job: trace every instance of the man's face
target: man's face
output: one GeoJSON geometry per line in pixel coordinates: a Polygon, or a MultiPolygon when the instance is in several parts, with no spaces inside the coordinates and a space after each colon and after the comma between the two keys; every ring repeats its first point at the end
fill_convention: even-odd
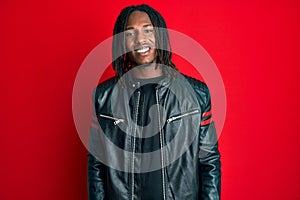
{"type": "Polygon", "coordinates": [[[148,15],[144,12],[139,11],[135,11],[130,14],[127,22],[125,30],[125,41],[126,47],[128,54],[130,60],[134,66],[148,64],[154,62],[156,57],[155,42],[154,30],[153,25],[148,15]]]}

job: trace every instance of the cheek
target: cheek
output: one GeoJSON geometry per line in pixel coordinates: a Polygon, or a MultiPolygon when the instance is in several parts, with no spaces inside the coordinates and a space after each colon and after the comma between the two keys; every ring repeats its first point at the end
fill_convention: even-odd
{"type": "Polygon", "coordinates": [[[151,40],[151,42],[154,46],[156,42],[155,41],[155,36],[154,35],[150,37],[149,40],[150,42],[151,40]]]}
{"type": "Polygon", "coordinates": [[[125,43],[125,47],[127,51],[130,51],[132,47],[133,46],[131,41],[130,40],[126,40],[125,43]]]}
{"type": "Polygon", "coordinates": [[[152,59],[154,59],[158,56],[157,55],[156,49],[151,49],[153,50],[151,55],[152,57],[152,59]]]}

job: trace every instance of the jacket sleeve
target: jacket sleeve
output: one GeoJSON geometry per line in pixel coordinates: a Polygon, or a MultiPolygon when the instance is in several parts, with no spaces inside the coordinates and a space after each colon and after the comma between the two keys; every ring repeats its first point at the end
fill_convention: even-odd
{"type": "Polygon", "coordinates": [[[105,197],[105,174],[106,169],[104,165],[99,161],[90,153],[88,153],[88,192],[89,200],[103,200],[105,197]]]}
{"type": "Polygon", "coordinates": [[[218,145],[216,132],[214,124],[211,120],[212,116],[211,109],[211,102],[210,95],[208,89],[206,89],[206,94],[205,103],[202,109],[203,110],[201,118],[200,131],[200,142],[199,146],[200,150],[199,155],[199,187],[199,199],[204,200],[220,200],[221,180],[221,173],[220,169],[221,165],[220,160],[220,154],[218,149],[218,145]]]}
{"type": "MultiPolygon", "coordinates": [[[[93,102],[93,112],[90,129],[90,136],[88,154],[88,194],[89,200],[103,200],[105,199],[105,195],[106,171],[106,166],[102,163],[97,158],[100,154],[99,150],[101,149],[101,129],[95,113],[95,106],[94,101],[93,102]]],[[[94,100],[94,93],[93,95],[93,100],[94,100]]]]}

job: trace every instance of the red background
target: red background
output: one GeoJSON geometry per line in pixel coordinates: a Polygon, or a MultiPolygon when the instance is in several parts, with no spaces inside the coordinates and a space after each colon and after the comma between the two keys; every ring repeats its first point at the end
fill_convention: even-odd
{"type": "MultiPolygon", "coordinates": [[[[298,80],[300,73],[299,49],[300,45],[300,6],[298,0],[256,1],[244,3],[237,1],[190,1],[159,0],[145,1],[161,12],[167,21],[168,27],[186,34],[199,42],[208,52],[216,63],[223,78],[227,95],[227,114],[224,128],[219,141],[222,155],[222,200],[284,199],[295,200],[300,198],[299,152],[300,148],[299,117],[300,84],[298,80]]],[[[124,6],[142,2],[138,1],[99,1],[94,0],[40,1],[2,0],[0,10],[0,26],[1,64],[0,85],[1,97],[0,184],[0,199],[74,199],[87,199],[86,172],[87,152],[77,135],[72,116],[72,90],[77,71],[87,54],[96,46],[112,34],[112,29],[117,15],[124,6]]],[[[192,74],[190,70],[182,67],[180,60],[177,65],[181,71],[192,74]]]]}

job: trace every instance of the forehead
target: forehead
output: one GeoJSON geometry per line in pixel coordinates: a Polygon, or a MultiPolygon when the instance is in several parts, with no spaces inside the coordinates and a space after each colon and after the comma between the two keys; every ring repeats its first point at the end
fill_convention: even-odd
{"type": "Polygon", "coordinates": [[[144,24],[152,24],[152,23],[147,13],[140,11],[135,11],[131,13],[128,18],[127,22],[126,27],[133,27],[138,26],[144,24]]]}

